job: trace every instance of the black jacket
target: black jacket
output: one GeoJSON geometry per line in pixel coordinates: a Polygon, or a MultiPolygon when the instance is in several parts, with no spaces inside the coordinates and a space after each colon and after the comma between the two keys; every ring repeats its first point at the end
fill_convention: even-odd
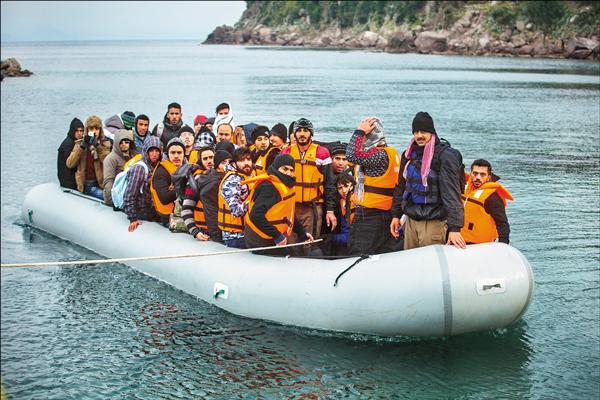
{"type": "MultiPolygon", "coordinates": [[[[181,121],[175,125],[170,124],[168,120],[166,114],[163,120],[164,128],[162,134],[159,138],[163,146],[163,152],[166,153],[167,145],[170,140],[175,137],[179,137],[181,132],[186,125],[181,121]]],[[[158,136],[158,124],[152,129],[152,135],[158,136]]]]}
{"type": "Polygon", "coordinates": [[[75,130],[78,128],[84,128],[83,123],[78,118],[74,118],[71,122],[67,136],[63,141],[58,149],[57,164],[57,174],[60,185],[66,188],[77,190],[77,186],[75,178],[75,175],[77,168],[68,168],[66,165],[66,161],[73,149],[75,142],[75,130]]]}
{"type": "MultiPolygon", "coordinates": [[[[414,220],[447,220],[448,232],[459,232],[464,224],[464,209],[461,201],[462,185],[464,178],[464,166],[460,152],[452,148],[447,141],[438,139],[435,135],[436,143],[431,168],[439,173],[436,184],[439,191],[437,203],[429,204],[415,204],[410,201],[402,201],[406,183],[403,173],[407,160],[403,153],[400,167],[397,184],[394,190],[393,202],[391,211],[393,217],[399,218],[403,213],[414,220]]],[[[421,152],[419,157],[423,157],[421,152]]]]}
{"type": "Polygon", "coordinates": [[[205,174],[199,175],[197,180],[200,191],[199,195],[203,205],[205,219],[209,234],[210,240],[222,243],[223,241],[221,231],[218,226],[218,192],[219,186],[226,173],[212,169],[205,174]]]}

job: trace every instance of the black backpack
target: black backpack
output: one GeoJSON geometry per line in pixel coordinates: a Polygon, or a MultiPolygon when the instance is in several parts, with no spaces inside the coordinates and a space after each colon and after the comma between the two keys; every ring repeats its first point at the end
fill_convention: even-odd
{"type": "Polygon", "coordinates": [[[460,189],[462,193],[466,184],[465,171],[465,166],[463,161],[462,154],[458,150],[454,149],[451,145],[446,139],[440,138],[440,142],[439,146],[441,147],[439,151],[435,153],[431,163],[431,169],[435,170],[439,174],[441,167],[441,163],[440,158],[441,154],[445,151],[449,151],[460,161],[459,174],[460,174],[459,179],[460,189]]]}
{"type": "Polygon", "coordinates": [[[189,183],[193,190],[195,187],[195,180],[193,179],[195,171],[200,168],[197,164],[184,164],[176,169],[174,173],[171,176],[171,183],[173,184],[177,197],[182,197],[184,193],[187,184],[189,183]]]}

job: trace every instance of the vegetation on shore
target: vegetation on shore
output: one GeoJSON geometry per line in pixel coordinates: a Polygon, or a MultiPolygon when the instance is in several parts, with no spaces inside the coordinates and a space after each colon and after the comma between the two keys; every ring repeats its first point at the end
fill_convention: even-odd
{"type": "Polygon", "coordinates": [[[297,0],[285,1],[263,1],[249,0],[247,11],[240,22],[243,24],[244,19],[253,19],[257,23],[272,27],[289,24],[298,25],[307,29],[324,29],[331,26],[359,30],[379,31],[382,27],[407,24],[411,27],[426,26],[433,30],[441,30],[450,29],[464,13],[465,7],[470,6],[477,10],[487,12],[486,26],[493,32],[500,33],[505,29],[516,25],[517,21],[528,21],[533,24],[533,28],[553,37],[574,36],[590,37],[599,34],[600,14],[600,2],[592,1],[426,1],[420,0],[398,1],[304,1],[297,0]]]}

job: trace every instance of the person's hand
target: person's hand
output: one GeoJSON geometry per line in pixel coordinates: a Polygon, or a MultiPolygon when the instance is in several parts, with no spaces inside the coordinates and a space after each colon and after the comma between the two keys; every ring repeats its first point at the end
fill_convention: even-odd
{"type": "Polygon", "coordinates": [[[306,233],[307,240],[306,238],[305,242],[308,243],[312,242],[314,241],[314,237],[310,233],[306,233]]]}
{"type": "Polygon", "coordinates": [[[135,220],[130,223],[128,227],[128,231],[131,232],[135,231],[137,228],[142,222],[139,220],[135,220]]]}
{"type": "Polygon", "coordinates": [[[85,144],[91,145],[94,141],[94,136],[93,132],[89,132],[84,138],[84,141],[87,143],[85,144]]]}
{"type": "Polygon", "coordinates": [[[450,232],[448,236],[448,239],[447,244],[450,245],[454,245],[455,247],[463,249],[466,248],[466,243],[460,232],[450,232]]]}
{"type": "Polygon", "coordinates": [[[376,118],[372,117],[368,117],[364,119],[363,119],[359,125],[357,129],[362,131],[365,132],[365,136],[366,135],[370,134],[373,129],[374,129],[375,125],[376,118]]]}
{"type": "Polygon", "coordinates": [[[390,225],[390,232],[393,237],[397,239],[398,237],[399,239],[399,233],[398,231],[401,225],[400,219],[395,217],[393,217],[391,222],[390,225]]]}
{"type": "Polygon", "coordinates": [[[201,232],[198,232],[195,237],[196,240],[203,241],[207,241],[209,240],[209,236],[201,232]]]}
{"type": "Polygon", "coordinates": [[[275,242],[276,246],[283,246],[287,244],[287,237],[284,236],[283,240],[279,241],[281,242],[275,242]]]}
{"type": "Polygon", "coordinates": [[[329,212],[326,213],[326,220],[327,226],[331,228],[332,232],[336,227],[337,225],[337,220],[334,213],[329,211],[329,212]]]}

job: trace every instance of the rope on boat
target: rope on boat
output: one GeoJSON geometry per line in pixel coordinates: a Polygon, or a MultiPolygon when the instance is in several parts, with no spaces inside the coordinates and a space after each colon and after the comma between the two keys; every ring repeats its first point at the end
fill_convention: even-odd
{"type": "Polygon", "coordinates": [[[364,260],[369,258],[370,256],[365,254],[361,254],[359,258],[353,263],[339,274],[336,278],[333,285],[335,288],[338,284],[338,281],[341,277],[343,275],[351,269],[360,262],[364,260]]]}
{"type": "Polygon", "coordinates": [[[108,259],[90,260],[60,261],[48,262],[24,263],[0,264],[0,268],[34,267],[59,266],[99,264],[122,262],[156,260],[182,258],[187,258],[222,255],[237,253],[279,249],[313,244],[321,241],[324,239],[317,239],[312,241],[298,243],[288,244],[280,246],[273,246],[245,249],[239,249],[208,253],[196,253],[180,255],[149,256],[141,257],[133,257],[108,259]]]}

